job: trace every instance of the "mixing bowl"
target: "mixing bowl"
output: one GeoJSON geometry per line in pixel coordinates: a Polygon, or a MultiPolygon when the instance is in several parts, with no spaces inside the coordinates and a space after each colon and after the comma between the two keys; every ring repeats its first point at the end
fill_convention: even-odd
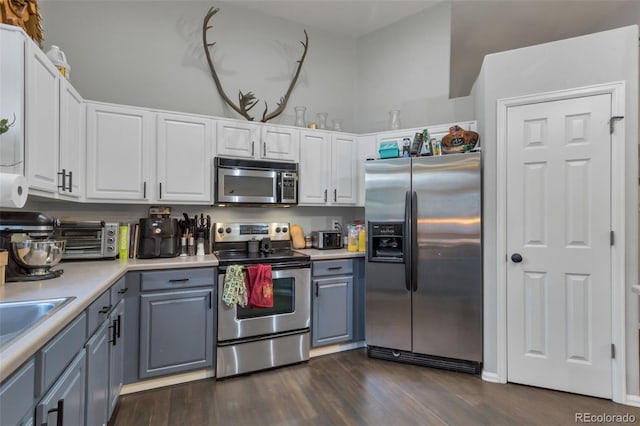
{"type": "Polygon", "coordinates": [[[58,264],[62,258],[65,246],[65,241],[59,240],[27,240],[19,242],[12,242],[12,252],[14,260],[22,267],[28,269],[31,275],[44,275],[54,266],[58,264]]]}

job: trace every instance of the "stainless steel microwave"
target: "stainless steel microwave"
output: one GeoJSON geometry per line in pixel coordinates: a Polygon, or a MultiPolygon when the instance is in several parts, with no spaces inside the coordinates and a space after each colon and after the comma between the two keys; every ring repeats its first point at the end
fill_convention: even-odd
{"type": "Polygon", "coordinates": [[[214,199],[216,205],[238,204],[251,205],[268,205],[285,206],[297,204],[298,190],[298,163],[288,163],[235,159],[216,157],[214,161],[214,165],[216,182],[214,182],[214,199]]]}

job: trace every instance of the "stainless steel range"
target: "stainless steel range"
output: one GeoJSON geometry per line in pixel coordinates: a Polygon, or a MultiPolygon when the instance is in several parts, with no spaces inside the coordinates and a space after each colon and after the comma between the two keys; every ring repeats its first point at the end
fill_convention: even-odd
{"type": "Polygon", "coordinates": [[[214,237],[214,252],[219,259],[217,360],[216,377],[221,378],[309,360],[310,337],[310,256],[292,250],[288,223],[216,223],[213,229],[214,237]],[[273,307],[263,308],[242,307],[236,304],[228,307],[222,300],[227,269],[232,265],[250,266],[258,264],[270,265],[272,270],[273,294],[273,307]]]}

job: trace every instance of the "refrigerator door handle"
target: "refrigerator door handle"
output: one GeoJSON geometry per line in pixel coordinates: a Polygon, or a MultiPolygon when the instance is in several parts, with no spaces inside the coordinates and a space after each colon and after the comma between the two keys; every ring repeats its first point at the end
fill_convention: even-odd
{"type": "Polygon", "coordinates": [[[411,211],[411,192],[406,190],[405,199],[405,219],[404,217],[405,226],[403,242],[403,254],[405,266],[405,283],[407,291],[411,291],[412,268],[411,247],[411,243],[410,239],[412,234],[411,211]]]}
{"type": "Polygon", "coordinates": [[[413,191],[411,195],[411,220],[410,237],[411,239],[410,244],[411,248],[410,252],[411,260],[411,275],[412,289],[414,292],[417,291],[418,284],[417,275],[417,267],[418,263],[417,258],[418,254],[417,227],[417,207],[418,203],[417,196],[417,192],[413,191]]]}

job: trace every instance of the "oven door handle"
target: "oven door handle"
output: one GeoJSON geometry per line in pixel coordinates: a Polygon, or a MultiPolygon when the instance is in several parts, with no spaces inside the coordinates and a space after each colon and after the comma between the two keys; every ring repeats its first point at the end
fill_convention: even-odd
{"type": "MultiPolygon", "coordinates": [[[[285,262],[280,262],[267,264],[271,266],[273,271],[278,270],[293,269],[310,268],[312,262],[308,261],[289,261],[285,262]]],[[[219,266],[218,268],[219,272],[226,272],[227,266],[219,266]]],[[[252,266],[248,265],[240,263],[243,266],[252,266]]]]}

